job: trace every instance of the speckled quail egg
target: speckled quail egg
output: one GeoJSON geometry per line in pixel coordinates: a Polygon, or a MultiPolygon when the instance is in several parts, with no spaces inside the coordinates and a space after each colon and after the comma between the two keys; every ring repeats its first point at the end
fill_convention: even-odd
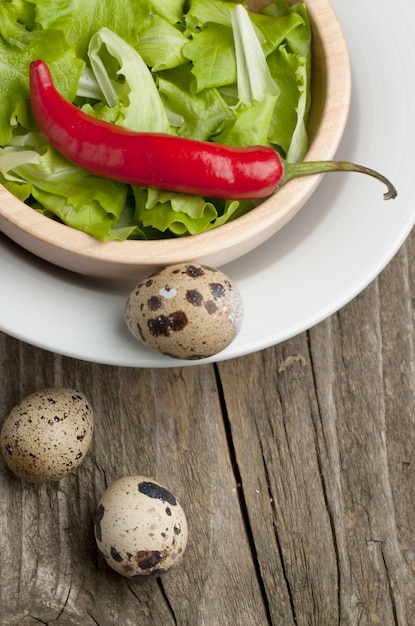
{"type": "Polygon", "coordinates": [[[204,265],[188,263],[169,266],[153,274],[136,286],[129,295],[125,310],[125,318],[128,327],[135,337],[151,348],[166,355],[185,360],[206,358],[222,351],[235,339],[241,327],[243,318],[243,303],[241,295],[235,283],[221,271],[204,265]]]}
{"type": "Polygon", "coordinates": [[[121,477],[109,486],[102,496],[96,510],[95,519],[95,536],[98,547],[110,567],[120,574],[127,577],[142,576],[159,576],[179,562],[182,557],[187,544],[188,530],[186,517],[180,504],[170,492],[156,481],[139,475],[121,477]]]}
{"type": "Polygon", "coordinates": [[[51,387],[34,392],[23,399],[14,407],[4,421],[0,436],[1,452],[10,470],[18,476],[31,482],[46,482],[58,480],[73,471],[83,460],[89,448],[93,432],[93,414],[89,400],[83,393],[75,389],[60,387],[51,387]]]}

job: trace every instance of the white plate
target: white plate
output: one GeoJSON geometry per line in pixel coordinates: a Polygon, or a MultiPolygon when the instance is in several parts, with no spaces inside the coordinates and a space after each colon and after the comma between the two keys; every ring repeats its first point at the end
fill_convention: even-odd
{"type": "MultiPolygon", "coordinates": [[[[240,286],[246,310],[243,328],[234,343],[219,355],[204,362],[233,358],[274,345],[312,327],[343,306],[368,285],[386,265],[403,243],[415,222],[413,151],[415,144],[415,126],[413,120],[415,49],[412,26],[415,22],[415,5],[405,0],[395,0],[393,7],[384,0],[351,1],[332,0],[343,27],[349,48],[353,75],[353,88],[350,117],[337,157],[358,162],[376,169],[389,177],[398,189],[398,199],[383,202],[383,184],[358,174],[328,174],[310,200],[295,218],[270,240],[254,252],[223,268],[240,286]]],[[[171,359],[152,352],[134,340],[124,325],[123,312],[130,286],[92,280],[68,273],[39,260],[0,236],[0,329],[10,335],[47,350],[89,361],[114,365],[145,367],[167,367],[196,364],[171,359]]]]}

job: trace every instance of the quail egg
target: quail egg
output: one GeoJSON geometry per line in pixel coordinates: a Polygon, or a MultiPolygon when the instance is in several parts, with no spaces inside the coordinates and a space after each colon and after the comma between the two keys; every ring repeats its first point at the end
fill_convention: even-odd
{"type": "Polygon", "coordinates": [[[241,295],[235,283],[220,270],[203,265],[190,263],[169,266],[151,275],[134,288],[128,298],[125,310],[126,323],[133,335],[149,347],[166,355],[185,360],[206,358],[222,351],[235,339],[241,327],[243,318],[243,303],[241,295]]]}
{"type": "Polygon", "coordinates": [[[186,518],[182,508],[174,496],[165,488],[154,480],[138,475],[121,477],[109,486],[102,496],[96,510],[95,519],[95,536],[98,547],[110,567],[120,574],[127,577],[142,576],[159,576],[179,562],[182,557],[187,544],[188,530],[186,518]]]}
{"type": "Polygon", "coordinates": [[[93,432],[93,414],[89,400],[83,393],[75,389],[60,387],[51,387],[32,393],[20,401],[11,411],[4,421],[0,436],[1,452],[10,470],[18,476],[31,482],[45,482],[58,480],[73,471],[83,460],[89,448],[93,432]]]}

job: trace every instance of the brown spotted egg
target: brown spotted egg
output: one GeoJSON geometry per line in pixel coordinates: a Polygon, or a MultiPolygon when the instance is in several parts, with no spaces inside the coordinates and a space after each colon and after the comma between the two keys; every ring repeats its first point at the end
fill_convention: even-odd
{"type": "Polygon", "coordinates": [[[239,290],[229,277],[221,271],[204,265],[189,263],[169,266],[151,275],[137,286],[130,294],[126,304],[125,315],[127,326],[135,337],[151,348],[166,355],[185,360],[206,358],[222,351],[234,340],[241,327],[243,316],[243,303],[239,290]]]}
{"type": "Polygon", "coordinates": [[[52,387],[37,391],[22,399],[11,411],[4,421],[0,436],[1,451],[6,463],[12,472],[24,479],[34,482],[56,481],[73,471],[83,460],[89,448],[93,432],[93,415],[90,403],[87,397],[75,388],[52,387]]]}
{"type": "Polygon", "coordinates": [[[110,567],[120,574],[127,577],[142,576],[159,576],[179,562],[182,557],[187,544],[188,530],[186,518],[182,508],[174,496],[165,488],[154,480],[138,475],[134,475],[121,478],[111,484],[103,494],[97,507],[95,517],[95,536],[98,547],[110,567]]]}

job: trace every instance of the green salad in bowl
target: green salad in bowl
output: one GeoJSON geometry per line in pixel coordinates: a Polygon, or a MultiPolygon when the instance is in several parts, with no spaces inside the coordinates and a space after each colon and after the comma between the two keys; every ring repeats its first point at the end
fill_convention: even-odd
{"type": "MultiPolygon", "coordinates": [[[[73,0],[58,4],[45,0],[13,0],[0,6],[0,72],[3,88],[0,113],[0,229],[10,238],[42,258],[78,272],[104,277],[129,279],[140,271],[189,260],[221,265],[253,249],[282,227],[303,205],[319,183],[321,175],[292,181],[263,197],[239,197],[235,171],[229,172],[229,197],[220,197],[194,181],[194,191],[164,187],[163,179],[192,175],[184,159],[176,161],[182,141],[200,142],[211,150],[249,150],[255,145],[282,164],[276,180],[315,173],[293,169],[304,160],[321,161],[332,159],[345,129],[350,99],[350,70],[347,48],[340,25],[328,0],[257,2],[248,5],[220,0],[124,0],[83,3],[73,0]],[[114,160],[119,146],[105,135],[91,143],[90,128],[102,125],[120,132],[169,137],[164,153],[159,151],[154,165],[162,181],[155,185],[113,176],[107,166],[114,160]],[[31,106],[30,67],[47,66],[55,90],[62,102],[54,111],[48,128],[40,112],[31,106]],[[77,114],[87,120],[85,129],[65,128],[65,106],[76,107],[77,114]],[[89,170],[78,157],[89,143],[90,152],[96,150],[96,164],[89,170]],[[61,114],[59,133],[55,117],[61,114]]],[[[154,155],[143,153],[142,170],[147,168],[154,155]]]]}
{"type": "Polygon", "coordinates": [[[200,233],[223,224],[251,209],[254,203],[244,200],[217,201],[211,198],[113,182],[80,170],[50,146],[39,131],[31,113],[28,97],[28,63],[39,58],[49,63],[58,91],[89,115],[133,130],[169,134],[227,145],[246,146],[258,144],[272,146],[292,162],[302,158],[308,148],[306,126],[310,104],[311,28],[305,3],[290,6],[285,0],[279,0],[261,13],[234,12],[234,3],[208,0],[184,1],[130,0],[56,4],[47,1],[2,4],[0,30],[5,40],[1,42],[3,95],[0,107],[1,183],[19,198],[45,214],[103,240],[144,239],[200,233]]]}

